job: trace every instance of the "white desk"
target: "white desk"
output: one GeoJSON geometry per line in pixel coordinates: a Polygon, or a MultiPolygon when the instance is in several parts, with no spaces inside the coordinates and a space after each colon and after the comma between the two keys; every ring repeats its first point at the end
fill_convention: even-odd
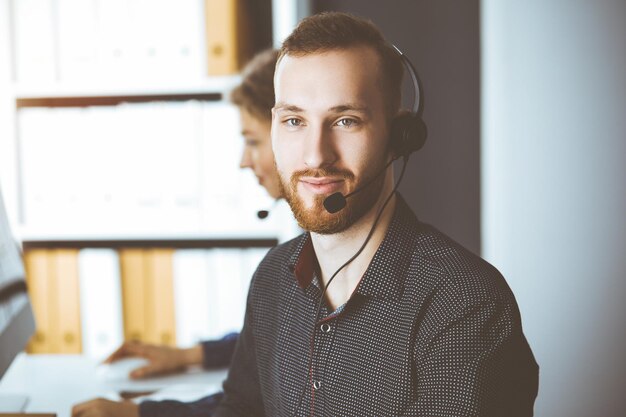
{"type": "Polygon", "coordinates": [[[115,398],[121,390],[132,389],[137,390],[154,390],[169,386],[183,384],[200,389],[204,387],[213,388],[217,390],[226,376],[227,370],[205,371],[198,369],[182,374],[149,379],[137,382],[131,381],[121,384],[108,384],[97,377],[98,362],[94,359],[79,355],[33,355],[19,354],[0,382],[0,394],[26,394],[29,398],[26,412],[54,412],[59,417],[70,417],[72,405],[97,397],[115,398]]]}

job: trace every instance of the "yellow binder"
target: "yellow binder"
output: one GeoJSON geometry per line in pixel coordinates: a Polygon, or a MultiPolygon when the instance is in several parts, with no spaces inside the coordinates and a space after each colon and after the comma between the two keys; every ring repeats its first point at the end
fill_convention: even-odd
{"type": "Polygon", "coordinates": [[[36,324],[36,331],[26,348],[29,353],[50,353],[51,346],[52,318],[50,313],[51,309],[50,305],[52,301],[49,296],[52,292],[53,285],[51,277],[51,270],[48,255],[48,251],[44,249],[27,250],[24,254],[24,259],[27,284],[36,324]]]}
{"type": "Polygon", "coordinates": [[[124,337],[127,340],[147,341],[146,336],[147,325],[146,318],[146,296],[145,285],[147,278],[144,256],[144,251],[141,249],[121,249],[119,253],[121,278],[124,337]]]}
{"type": "Polygon", "coordinates": [[[80,297],[78,263],[78,250],[72,249],[60,249],[53,252],[54,271],[56,283],[56,303],[55,307],[56,311],[55,315],[57,319],[55,337],[58,347],[57,352],[67,354],[82,352],[82,345],[80,311],[80,297]]]}
{"type": "Polygon", "coordinates": [[[150,301],[147,305],[150,319],[148,329],[148,339],[153,342],[158,344],[175,345],[175,319],[173,273],[173,250],[169,249],[155,249],[148,252],[148,269],[150,280],[150,301]]]}
{"type": "Polygon", "coordinates": [[[175,326],[173,284],[173,249],[121,249],[119,255],[121,268],[122,290],[122,300],[124,319],[124,334],[126,340],[136,340],[149,343],[175,345],[175,326]]]}
{"type": "Polygon", "coordinates": [[[245,1],[239,0],[205,0],[206,30],[206,43],[208,59],[208,75],[227,75],[237,73],[250,56],[251,48],[249,37],[249,27],[250,17],[245,7],[245,1]]]}
{"type": "Polygon", "coordinates": [[[55,250],[45,249],[35,249],[27,251],[24,255],[27,281],[37,327],[35,335],[31,340],[26,350],[30,353],[81,353],[82,349],[81,334],[78,265],[78,250],[62,249],[55,250]]]}

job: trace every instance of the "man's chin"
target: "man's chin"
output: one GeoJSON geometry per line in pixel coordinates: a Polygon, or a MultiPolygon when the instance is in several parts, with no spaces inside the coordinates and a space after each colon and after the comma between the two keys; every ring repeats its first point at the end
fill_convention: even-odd
{"type": "Polygon", "coordinates": [[[346,229],[349,225],[349,212],[345,209],[338,213],[332,214],[327,212],[323,205],[323,201],[326,196],[321,196],[314,201],[309,202],[309,205],[305,206],[306,202],[299,200],[293,201],[288,201],[292,209],[293,214],[301,228],[308,231],[319,234],[331,234],[338,233],[346,229]]]}
{"type": "MultiPolygon", "coordinates": [[[[326,235],[339,233],[349,228],[357,218],[354,212],[354,201],[349,202],[346,207],[337,213],[332,214],[327,212],[323,204],[325,199],[331,194],[313,192],[305,188],[297,181],[293,179],[289,182],[281,181],[280,184],[286,199],[290,206],[294,216],[301,228],[313,233],[326,235]]],[[[347,187],[347,183],[343,184],[347,187]]]]}

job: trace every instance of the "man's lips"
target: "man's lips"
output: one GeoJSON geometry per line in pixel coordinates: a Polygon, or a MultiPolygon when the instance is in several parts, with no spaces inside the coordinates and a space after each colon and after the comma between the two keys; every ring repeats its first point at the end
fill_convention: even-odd
{"type": "Polygon", "coordinates": [[[340,189],[343,183],[344,179],[340,178],[320,177],[302,177],[298,180],[306,189],[313,193],[318,194],[328,194],[333,193],[340,189]]]}

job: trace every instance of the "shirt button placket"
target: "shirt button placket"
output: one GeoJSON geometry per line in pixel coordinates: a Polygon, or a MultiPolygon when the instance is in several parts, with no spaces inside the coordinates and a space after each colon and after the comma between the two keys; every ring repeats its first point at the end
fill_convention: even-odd
{"type": "Polygon", "coordinates": [[[324,405],[324,399],[321,391],[324,374],[324,369],[329,356],[332,344],[332,331],[333,329],[332,320],[330,320],[331,323],[326,322],[318,323],[318,330],[315,344],[317,352],[316,362],[314,370],[314,374],[312,382],[312,387],[316,393],[315,396],[315,414],[323,413],[319,415],[323,415],[324,405]]]}

